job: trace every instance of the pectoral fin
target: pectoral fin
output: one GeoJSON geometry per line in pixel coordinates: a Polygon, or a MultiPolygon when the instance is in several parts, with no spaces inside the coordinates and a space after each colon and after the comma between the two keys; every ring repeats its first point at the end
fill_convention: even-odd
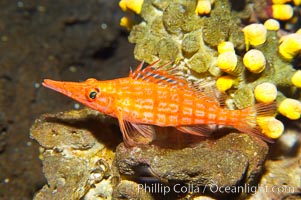
{"type": "Polygon", "coordinates": [[[150,143],[153,139],[154,131],[152,126],[151,125],[139,124],[132,123],[128,121],[122,119],[122,117],[118,117],[118,119],[121,131],[123,136],[124,142],[127,146],[134,146],[140,144],[146,144],[150,143]]]}

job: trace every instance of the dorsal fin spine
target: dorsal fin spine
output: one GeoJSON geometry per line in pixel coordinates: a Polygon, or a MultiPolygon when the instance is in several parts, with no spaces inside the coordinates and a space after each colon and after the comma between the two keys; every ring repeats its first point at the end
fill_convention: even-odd
{"type": "Polygon", "coordinates": [[[188,82],[182,75],[182,77],[178,74],[179,70],[178,69],[178,65],[173,66],[169,69],[163,71],[163,68],[171,64],[171,61],[156,68],[155,65],[159,63],[162,60],[157,60],[149,65],[143,69],[143,61],[139,64],[136,70],[132,73],[130,77],[136,80],[141,80],[161,85],[162,86],[168,86],[176,90],[176,88],[185,90],[187,92],[192,92],[200,98],[206,98],[210,102],[218,106],[218,102],[217,98],[212,91],[210,92],[212,85],[209,83],[204,83],[196,82],[198,83],[188,82]]]}
{"type": "Polygon", "coordinates": [[[162,85],[167,85],[173,87],[183,87],[187,86],[188,89],[188,82],[184,79],[177,77],[173,74],[177,66],[175,66],[165,71],[166,70],[160,70],[163,68],[171,64],[171,62],[166,63],[156,68],[154,66],[161,61],[160,59],[156,61],[147,66],[146,68],[142,69],[143,63],[143,62],[140,63],[137,68],[133,73],[130,73],[130,77],[136,80],[141,80],[159,84],[162,85]]]}

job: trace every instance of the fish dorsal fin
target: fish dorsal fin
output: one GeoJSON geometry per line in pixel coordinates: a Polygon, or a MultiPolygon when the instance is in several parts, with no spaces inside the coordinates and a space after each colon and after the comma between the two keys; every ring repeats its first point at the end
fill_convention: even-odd
{"type": "Polygon", "coordinates": [[[136,80],[141,80],[150,82],[155,83],[161,85],[169,86],[173,88],[177,88],[184,89],[188,93],[193,93],[200,98],[206,98],[207,101],[212,103],[215,105],[220,105],[218,98],[217,91],[215,85],[215,80],[206,80],[194,82],[188,81],[185,78],[183,74],[179,69],[177,65],[174,66],[166,70],[161,70],[165,67],[171,64],[170,62],[160,66],[155,67],[161,60],[159,59],[146,67],[146,68],[142,69],[143,67],[144,61],[142,61],[134,72],[130,71],[130,77],[136,80]]]}
{"type": "Polygon", "coordinates": [[[182,77],[176,75],[176,73],[180,71],[176,69],[179,66],[175,66],[171,68],[166,70],[161,69],[171,64],[170,62],[167,63],[163,65],[156,67],[155,67],[161,60],[159,59],[146,67],[146,68],[142,69],[144,62],[145,61],[142,61],[134,72],[130,71],[130,77],[136,80],[141,80],[150,82],[155,83],[160,85],[164,85],[174,87],[184,87],[188,88],[188,82],[182,77]]]}
{"type": "Polygon", "coordinates": [[[219,98],[220,94],[215,86],[215,80],[203,80],[201,81],[193,82],[189,82],[189,86],[195,93],[199,98],[205,98],[207,102],[209,102],[215,105],[221,106],[219,105],[223,104],[222,99],[219,98]]]}

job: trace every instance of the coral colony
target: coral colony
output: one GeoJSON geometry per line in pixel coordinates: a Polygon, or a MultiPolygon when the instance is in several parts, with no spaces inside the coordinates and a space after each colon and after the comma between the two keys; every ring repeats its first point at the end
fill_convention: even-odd
{"type": "MultiPolygon", "coordinates": [[[[293,33],[280,31],[280,21],[284,22],[293,18],[293,5],[299,6],[301,2],[296,0],[291,4],[285,4],[291,0],[275,1],[271,4],[264,5],[265,9],[257,9],[255,0],[255,12],[248,16],[246,7],[245,13],[240,13],[231,8],[229,1],[200,0],[196,1],[159,1],[139,0],[135,1],[129,0],[121,0],[119,6],[128,14],[121,19],[121,25],[130,30],[129,41],[136,44],[134,52],[136,59],[151,63],[159,58],[166,62],[171,60],[189,74],[191,79],[204,80],[210,78],[216,80],[216,86],[219,91],[227,94],[226,106],[230,109],[241,109],[260,102],[265,103],[277,102],[278,113],[290,119],[295,120],[300,118],[301,104],[299,100],[293,98],[296,88],[301,88],[301,71],[296,68],[292,61],[297,57],[301,50],[301,33],[300,29],[293,33]],[[142,20],[139,24],[131,16],[131,12],[142,16],[142,20]],[[289,91],[283,88],[290,88],[289,91]]],[[[259,117],[257,120],[265,135],[275,139],[280,137],[284,131],[284,124],[273,116],[259,117]]]]}

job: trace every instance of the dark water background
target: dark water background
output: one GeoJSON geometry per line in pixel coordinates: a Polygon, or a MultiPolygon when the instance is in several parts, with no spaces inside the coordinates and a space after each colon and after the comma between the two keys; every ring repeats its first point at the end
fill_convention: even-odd
{"type": "Polygon", "coordinates": [[[41,82],[45,77],[57,80],[79,81],[92,77],[105,80],[128,75],[129,67],[137,64],[133,57],[133,46],[127,40],[127,32],[120,28],[119,21],[124,14],[118,7],[118,0],[75,0],[69,1],[47,0],[32,0],[28,1],[0,0],[0,7],[0,199],[32,199],[35,192],[39,190],[46,182],[43,175],[41,162],[38,157],[39,151],[37,143],[29,138],[29,129],[35,119],[44,113],[52,113],[74,109],[75,102],[60,94],[54,92],[41,86],[41,82]]]}

